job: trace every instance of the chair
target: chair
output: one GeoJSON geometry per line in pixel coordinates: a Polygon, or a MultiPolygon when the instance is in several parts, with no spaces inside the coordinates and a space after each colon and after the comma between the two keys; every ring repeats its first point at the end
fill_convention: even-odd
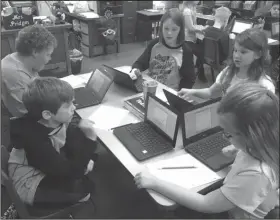
{"type": "MultiPolygon", "coordinates": [[[[214,70],[220,71],[222,69],[223,65],[222,58],[220,54],[223,49],[221,43],[219,42],[220,40],[220,38],[208,36],[206,34],[203,40],[204,54],[204,63],[210,66],[213,83],[215,82],[215,78],[214,70]]],[[[228,46],[229,44],[229,39],[228,41],[228,46]]]]}
{"type": "Polygon", "coordinates": [[[12,180],[8,175],[8,167],[9,153],[6,148],[5,146],[1,145],[1,179],[6,190],[18,213],[19,217],[19,218],[24,219],[39,218],[46,219],[50,219],[73,218],[73,213],[83,206],[86,203],[77,203],[68,207],[61,209],[55,209],[57,210],[49,209],[35,208],[34,206],[28,205],[22,202],[22,201],[17,193],[12,180]]]}

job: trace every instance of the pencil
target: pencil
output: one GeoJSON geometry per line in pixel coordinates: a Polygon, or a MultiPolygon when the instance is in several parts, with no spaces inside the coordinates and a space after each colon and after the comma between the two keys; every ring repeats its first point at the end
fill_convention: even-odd
{"type": "Polygon", "coordinates": [[[159,169],[192,169],[197,167],[193,166],[183,166],[181,167],[163,167],[159,169]]]}

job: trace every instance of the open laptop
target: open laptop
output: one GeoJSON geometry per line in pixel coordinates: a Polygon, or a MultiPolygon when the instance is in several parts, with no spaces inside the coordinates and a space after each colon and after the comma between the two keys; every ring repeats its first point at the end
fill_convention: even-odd
{"type": "Polygon", "coordinates": [[[224,168],[233,163],[234,159],[227,157],[222,153],[222,149],[227,146],[232,145],[226,137],[225,139],[223,129],[219,126],[217,113],[216,113],[219,102],[221,98],[215,98],[196,105],[191,109],[180,113],[180,116],[182,124],[182,131],[183,143],[186,151],[215,172],[220,170],[224,168]]]}
{"type": "Polygon", "coordinates": [[[107,70],[111,72],[111,73],[114,77],[114,81],[115,83],[125,87],[134,91],[138,93],[143,92],[143,80],[142,76],[137,77],[137,79],[136,80],[132,80],[130,76],[126,73],[120,71],[109,66],[105,65],[104,66],[107,70]]]}
{"type": "Polygon", "coordinates": [[[238,34],[244,31],[253,27],[254,23],[254,22],[249,20],[245,20],[235,19],[234,22],[233,27],[232,25],[231,33],[238,34]]]}
{"type": "Polygon", "coordinates": [[[163,89],[163,91],[166,97],[169,104],[179,112],[184,112],[188,110],[194,106],[194,105],[198,104],[198,102],[192,99],[185,100],[172,93],[167,90],[163,89]]]}
{"type": "Polygon", "coordinates": [[[162,100],[151,94],[147,92],[147,97],[145,101],[145,117],[143,122],[136,123],[123,126],[116,128],[113,131],[114,134],[123,144],[137,160],[142,161],[147,159],[164,153],[172,150],[175,146],[177,137],[178,129],[178,112],[162,100]]]}
{"type": "Polygon", "coordinates": [[[109,88],[113,81],[113,77],[109,74],[105,68],[102,67],[97,69],[93,72],[92,73],[85,87],[81,87],[77,88],[74,89],[75,95],[75,101],[76,107],[77,109],[84,108],[90,106],[96,105],[101,103],[109,88]]]}

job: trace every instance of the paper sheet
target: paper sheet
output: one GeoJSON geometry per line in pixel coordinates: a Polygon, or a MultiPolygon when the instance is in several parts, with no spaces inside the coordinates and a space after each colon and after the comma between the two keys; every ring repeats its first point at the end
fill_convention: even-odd
{"type": "Polygon", "coordinates": [[[182,155],[169,159],[156,162],[147,166],[151,173],[153,173],[158,178],[186,188],[191,188],[201,186],[214,181],[221,179],[215,172],[211,170],[200,162],[190,155],[186,153],[186,154],[182,155]],[[181,167],[184,166],[194,166],[197,168],[185,169],[159,169],[165,167],[181,167]]]}
{"type": "Polygon", "coordinates": [[[74,75],[71,75],[61,78],[60,79],[67,82],[74,88],[85,87],[86,83],[86,81],[79,77],[74,75]]]}
{"type": "Polygon", "coordinates": [[[276,40],[269,38],[268,39],[268,44],[276,42],[278,40],[276,40]]]}
{"type": "Polygon", "coordinates": [[[118,70],[125,73],[129,74],[129,73],[131,70],[131,66],[121,66],[119,67],[114,67],[114,69],[118,70]]]}
{"type": "Polygon", "coordinates": [[[80,13],[78,14],[87,18],[99,18],[99,15],[93,12],[82,12],[84,13],[80,13]]]}
{"type": "MultiPolygon", "coordinates": [[[[133,123],[132,121],[131,123],[131,118],[128,117],[129,112],[128,110],[111,106],[103,106],[101,105],[91,116],[90,114],[89,120],[93,121],[95,123],[95,127],[97,127],[101,129],[109,130],[109,129],[124,125],[126,124],[133,123]],[[125,120],[125,118],[129,118],[129,120],[125,120]]],[[[137,122],[136,119],[135,122],[137,122]]]]}

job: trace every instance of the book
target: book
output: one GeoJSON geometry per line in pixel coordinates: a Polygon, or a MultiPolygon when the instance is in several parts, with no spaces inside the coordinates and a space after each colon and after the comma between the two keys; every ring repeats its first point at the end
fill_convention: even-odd
{"type": "Polygon", "coordinates": [[[129,111],[141,120],[144,120],[145,111],[143,95],[142,94],[139,96],[135,97],[124,100],[124,102],[123,106],[129,111]]]}

